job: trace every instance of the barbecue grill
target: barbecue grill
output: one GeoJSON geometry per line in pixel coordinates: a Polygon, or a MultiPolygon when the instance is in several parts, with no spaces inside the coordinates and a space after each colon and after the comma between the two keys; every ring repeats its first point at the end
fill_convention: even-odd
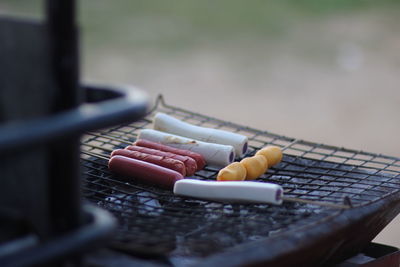
{"type": "MultiPolygon", "coordinates": [[[[158,97],[152,109],[148,108],[147,99],[139,90],[130,88],[83,85],[79,84],[77,37],[74,21],[74,1],[47,0],[47,19],[45,23],[7,18],[0,18],[0,56],[5,59],[1,75],[0,147],[2,182],[0,198],[0,266],[23,266],[35,264],[68,264],[92,266],[128,266],[134,263],[152,266],[174,266],[261,265],[284,266],[338,263],[361,252],[373,258],[388,255],[379,262],[389,258],[399,263],[400,253],[395,249],[369,243],[400,212],[400,159],[398,158],[320,144],[279,135],[206,116],[166,104],[162,96],[158,97]],[[156,112],[163,112],[195,125],[217,128],[246,135],[249,139],[249,150],[245,156],[250,156],[265,145],[277,145],[285,152],[282,162],[266,172],[257,180],[282,185],[289,200],[280,205],[223,203],[176,196],[170,191],[145,184],[110,172],[107,165],[111,151],[133,143],[141,129],[151,128],[152,119],[156,112]],[[99,250],[97,245],[108,240],[106,247],[99,250]],[[90,205],[81,205],[81,194],[90,205]],[[87,253],[89,247],[96,251],[87,253]]],[[[220,169],[207,165],[203,170],[197,172],[190,178],[204,180],[214,180],[220,169]]]]}
{"type": "MultiPolygon", "coordinates": [[[[162,258],[173,264],[191,263],[205,266],[259,264],[271,264],[271,266],[307,264],[317,264],[340,261],[361,251],[400,211],[400,159],[392,157],[320,144],[274,134],[206,116],[166,104],[163,97],[159,96],[154,107],[145,117],[136,122],[87,133],[82,140],[82,164],[84,168],[83,190],[85,198],[114,214],[119,222],[118,232],[109,246],[114,249],[139,256],[162,258]],[[152,127],[152,118],[156,112],[162,112],[193,124],[227,130],[249,136],[249,152],[244,156],[251,156],[259,149],[269,144],[280,146],[284,152],[284,158],[280,164],[268,170],[259,180],[283,185],[286,196],[295,199],[280,206],[264,204],[243,204],[221,203],[174,196],[170,191],[139,183],[111,173],[106,166],[111,151],[132,144],[136,139],[139,130],[152,127]]],[[[191,178],[205,180],[215,180],[219,169],[209,166],[198,172],[191,178]]]]}

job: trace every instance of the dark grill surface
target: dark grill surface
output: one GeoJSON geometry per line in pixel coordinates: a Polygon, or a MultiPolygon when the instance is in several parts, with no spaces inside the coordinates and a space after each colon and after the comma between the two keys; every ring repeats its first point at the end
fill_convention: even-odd
{"type": "MultiPolygon", "coordinates": [[[[85,198],[112,212],[118,219],[120,224],[113,246],[121,250],[139,254],[155,254],[167,256],[171,258],[206,256],[243,243],[275,236],[292,229],[299,229],[313,223],[318,223],[327,218],[338,214],[341,209],[318,204],[318,202],[331,203],[353,207],[363,206],[400,191],[400,160],[397,158],[323,145],[278,135],[230,123],[166,105],[160,98],[147,117],[137,122],[89,133],[82,139],[82,163],[84,167],[83,190],[85,198]],[[282,162],[269,170],[258,180],[280,184],[285,188],[285,196],[316,202],[315,203],[285,202],[280,206],[262,204],[233,204],[212,202],[174,196],[172,192],[124,179],[113,174],[107,169],[107,158],[112,150],[125,147],[135,141],[138,131],[143,128],[150,128],[153,115],[159,111],[196,125],[217,128],[239,133],[249,137],[249,151],[246,156],[250,156],[265,145],[278,145],[284,150],[284,157],[282,162]]],[[[210,180],[214,180],[219,169],[208,167],[196,173],[192,178],[210,180]]]]}

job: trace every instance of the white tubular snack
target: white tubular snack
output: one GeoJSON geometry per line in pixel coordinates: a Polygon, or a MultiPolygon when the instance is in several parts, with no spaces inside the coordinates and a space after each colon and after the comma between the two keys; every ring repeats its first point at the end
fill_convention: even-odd
{"type": "Polygon", "coordinates": [[[180,136],[162,132],[156,130],[148,129],[143,129],[139,132],[138,139],[144,139],[173,147],[180,149],[183,149],[198,153],[202,155],[207,164],[211,165],[220,166],[225,166],[233,162],[235,156],[235,152],[233,146],[204,142],[195,140],[180,136]]]}
{"type": "Polygon", "coordinates": [[[244,181],[227,181],[223,182],[213,181],[204,181],[192,179],[183,179],[175,182],[173,192],[177,195],[223,202],[232,202],[255,203],[260,203],[281,204],[283,199],[283,188],[276,184],[260,182],[244,181]]]}
{"type": "Polygon", "coordinates": [[[195,139],[201,141],[220,144],[229,145],[233,146],[235,148],[235,152],[237,156],[241,156],[246,153],[248,146],[248,139],[246,136],[231,132],[218,129],[209,128],[197,126],[184,122],[171,116],[167,115],[163,113],[157,113],[154,118],[154,129],[157,130],[186,137],[195,139]]]}

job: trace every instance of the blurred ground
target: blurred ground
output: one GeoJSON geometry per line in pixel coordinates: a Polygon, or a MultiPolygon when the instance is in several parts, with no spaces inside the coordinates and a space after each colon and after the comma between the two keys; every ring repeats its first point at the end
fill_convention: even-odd
{"type": "MultiPolygon", "coordinates": [[[[395,1],[279,1],[268,3],[261,1],[140,1],[121,0],[117,1],[97,0],[93,1],[83,0],[80,6],[80,20],[82,32],[83,77],[87,80],[99,82],[133,84],[146,90],[153,100],[158,93],[163,93],[168,103],[211,116],[302,139],[400,157],[399,142],[400,125],[398,116],[400,111],[400,35],[398,26],[400,21],[400,5],[395,1]]],[[[5,0],[0,6],[0,10],[40,17],[39,1],[5,0]]],[[[400,216],[376,238],[376,241],[400,247],[400,216]]]]}

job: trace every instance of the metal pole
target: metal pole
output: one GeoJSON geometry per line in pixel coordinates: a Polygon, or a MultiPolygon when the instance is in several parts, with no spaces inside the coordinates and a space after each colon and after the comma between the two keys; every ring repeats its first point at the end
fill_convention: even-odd
{"type": "Polygon", "coordinates": [[[47,24],[49,29],[54,71],[56,82],[59,88],[54,108],[55,111],[60,111],[74,107],[80,104],[82,100],[81,90],[79,90],[79,66],[78,43],[78,34],[75,22],[75,12],[76,6],[74,0],[47,0],[47,24]]]}
{"type": "MultiPolygon", "coordinates": [[[[77,28],[75,22],[75,0],[46,0],[47,25],[48,27],[53,69],[53,77],[57,86],[53,103],[52,112],[55,113],[74,108],[80,104],[82,100],[82,93],[79,87],[79,71],[78,38],[77,28]]],[[[79,135],[60,140],[51,146],[50,151],[50,198],[51,204],[50,211],[53,228],[54,233],[66,232],[79,226],[81,222],[80,165],[80,146],[79,135]]]]}

